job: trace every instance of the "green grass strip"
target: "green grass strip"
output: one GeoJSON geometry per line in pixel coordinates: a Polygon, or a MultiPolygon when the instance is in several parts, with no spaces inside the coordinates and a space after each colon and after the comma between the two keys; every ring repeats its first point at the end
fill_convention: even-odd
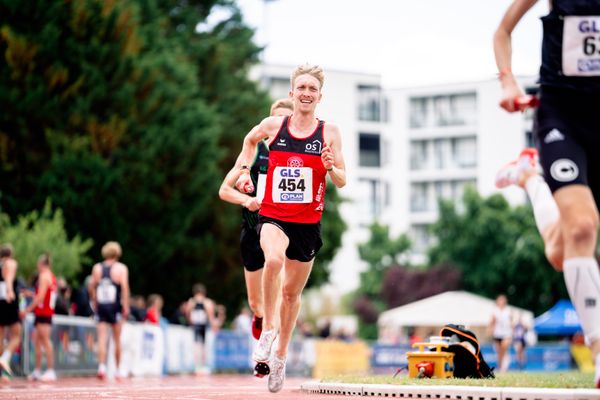
{"type": "Polygon", "coordinates": [[[395,378],[391,376],[376,375],[370,376],[341,376],[325,378],[323,382],[331,383],[376,384],[410,385],[453,386],[509,387],[536,388],[593,388],[593,374],[574,371],[567,372],[550,372],[546,373],[520,372],[498,373],[495,379],[413,379],[409,378],[405,375],[401,375],[395,378]]]}

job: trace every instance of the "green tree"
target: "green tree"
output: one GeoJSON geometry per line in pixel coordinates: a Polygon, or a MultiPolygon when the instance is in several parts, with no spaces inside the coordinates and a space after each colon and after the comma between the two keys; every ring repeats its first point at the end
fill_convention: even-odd
{"type": "Polygon", "coordinates": [[[540,313],[548,309],[559,299],[567,296],[562,276],[551,267],[544,256],[543,242],[538,232],[529,206],[510,207],[502,195],[496,194],[483,199],[472,187],[465,191],[460,211],[457,205],[445,200],[440,201],[440,218],[433,226],[432,231],[438,242],[430,251],[430,260],[432,264],[447,262],[453,263],[461,270],[464,289],[491,298],[502,292],[507,294],[511,303],[531,310],[535,313],[540,313]]]}
{"type": "Polygon", "coordinates": [[[83,240],[78,235],[69,240],[65,227],[64,217],[60,209],[52,210],[51,205],[48,201],[41,211],[34,211],[19,217],[15,223],[11,223],[10,218],[5,214],[0,214],[0,242],[12,244],[15,250],[15,257],[19,264],[18,274],[28,280],[32,277],[36,271],[37,257],[46,252],[50,252],[53,263],[54,274],[70,279],[76,276],[82,266],[91,260],[85,255],[92,245],[92,239],[83,240]]]}
{"type": "Polygon", "coordinates": [[[406,260],[405,256],[411,245],[410,239],[404,233],[395,238],[390,238],[389,227],[375,222],[370,227],[370,239],[358,247],[360,257],[368,264],[367,270],[360,274],[360,284],[354,295],[353,307],[359,318],[359,336],[365,339],[373,340],[377,338],[377,317],[386,307],[381,296],[381,291],[386,271],[391,266],[406,260]]]}
{"type": "Polygon", "coordinates": [[[340,196],[336,187],[331,181],[327,181],[325,204],[325,210],[321,221],[323,246],[317,256],[306,287],[317,287],[329,282],[330,270],[329,265],[335,256],[341,245],[343,234],[348,227],[342,218],[340,212],[340,206],[345,200],[340,196]]]}

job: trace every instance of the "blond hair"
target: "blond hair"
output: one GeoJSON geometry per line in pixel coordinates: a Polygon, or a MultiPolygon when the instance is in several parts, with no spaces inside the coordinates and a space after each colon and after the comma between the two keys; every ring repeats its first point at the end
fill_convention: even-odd
{"type": "Polygon", "coordinates": [[[119,243],[114,241],[109,241],[102,247],[101,252],[103,258],[108,259],[118,259],[122,256],[122,251],[121,247],[119,243]]]}
{"type": "Polygon", "coordinates": [[[288,109],[292,111],[293,111],[293,103],[290,99],[286,98],[281,98],[283,99],[276,100],[271,106],[270,111],[271,116],[276,108],[281,108],[288,109]]]}
{"type": "Polygon", "coordinates": [[[290,81],[292,89],[294,86],[294,82],[297,77],[301,75],[307,74],[315,78],[319,81],[320,87],[318,88],[322,89],[324,82],[324,74],[323,70],[320,66],[316,65],[311,65],[307,63],[299,66],[292,72],[290,81]]]}

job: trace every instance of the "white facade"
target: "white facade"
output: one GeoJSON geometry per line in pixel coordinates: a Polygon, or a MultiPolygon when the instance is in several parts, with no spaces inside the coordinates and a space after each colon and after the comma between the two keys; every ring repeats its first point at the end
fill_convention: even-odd
{"type": "MultiPolygon", "coordinates": [[[[530,137],[532,123],[531,112],[510,114],[501,109],[498,105],[501,92],[499,83],[495,80],[390,90],[385,91],[390,107],[390,115],[387,136],[393,138],[392,149],[401,156],[392,158],[394,171],[399,171],[393,186],[393,204],[384,220],[390,221],[394,233],[409,232],[413,242],[414,262],[424,262],[423,253],[431,242],[427,230],[428,226],[437,220],[437,201],[441,197],[460,201],[467,185],[474,185],[481,195],[486,196],[498,191],[495,187],[495,176],[499,168],[516,157],[524,147],[531,146],[530,137]]],[[[525,202],[524,192],[517,188],[507,188],[502,192],[512,204],[525,202]]],[[[534,87],[534,78],[524,78],[520,81],[526,87],[534,87]]]]}
{"type": "MultiPolygon", "coordinates": [[[[325,81],[322,101],[317,110],[317,117],[337,124],[341,128],[347,172],[347,186],[339,191],[346,200],[340,211],[348,226],[341,248],[331,265],[331,284],[341,291],[350,291],[358,286],[360,273],[366,266],[359,258],[357,245],[369,239],[368,225],[375,220],[390,226],[392,235],[409,232],[414,246],[413,262],[424,262],[424,252],[430,240],[426,228],[437,219],[437,198],[441,196],[460,200],[466,184],[473,184],[482,195],[486,196],[496,191],[494,180],[498,168],[516,157],[526,144],[526,132],[531,129],[530,113],[508,114],[499,108],[500,86],[496,80],[417,88],[382,89],[379,75],[325,69],[325,81]]],[[[254,71],[255,76],[267,87],[274,99],[287,96],[290,86],[289,77],[294,66],[262,65],[254,71]]],[[[514,188],[502,191],[513,204],[524,202],[525,197],[520,189],[514,188]]],[[[523,78],[523,84],[533,86],[533,78],[523,78]]]]}

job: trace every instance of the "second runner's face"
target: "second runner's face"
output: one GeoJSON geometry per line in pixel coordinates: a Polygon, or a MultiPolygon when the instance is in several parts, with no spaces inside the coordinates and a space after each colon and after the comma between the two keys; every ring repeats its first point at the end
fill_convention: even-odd
{"type": "Polygon", "coordinates": [[[314,77],[304,73],[296,78],[290,94],[294,104],[294,109],[302,113],[307,113],[314,112],[318,103],[321,101],[321,94],[319,81],[314,77]]]}

